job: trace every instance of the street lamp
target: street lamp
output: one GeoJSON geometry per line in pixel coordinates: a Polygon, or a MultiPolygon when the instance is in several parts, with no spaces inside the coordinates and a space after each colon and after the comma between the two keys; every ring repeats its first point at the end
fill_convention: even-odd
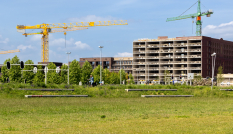
{"type": "Polygon", "coordinates": [[[121,60],[122,60],[124,59],[120,58],[120,85],[121,83],[121,60]]]}
{"type": "Polygon", "coordinates": [[[102,74],[101,70],[102,64],[101,60],[102,54],[102,48],[105,46],[99,46],[100,50],[100,85],[102,85],[102,74]]]}
{"type": "Polygon", "coordinates": [[[71,52],[66,52],[67,55],[68,53],[68,86],[69,84],[69,54],[71,54],[71,52]]]}
{"type": "Polygon", "coordinates": [[[215,64],[216,54],[215,51],[212,55],[211,53],[212,59],[212,82],[211,91],[213,87],[213,83],[214,77],[213,79],[214,75],[215,64]],[[215,58],[214,59],[214,57],[215,57],[215,58]]]}

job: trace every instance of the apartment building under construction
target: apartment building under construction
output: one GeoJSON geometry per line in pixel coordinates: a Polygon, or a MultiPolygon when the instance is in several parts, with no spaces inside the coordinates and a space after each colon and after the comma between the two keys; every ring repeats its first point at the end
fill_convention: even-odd
{"type": "Polygon", "coordinates": [[[165,81],[165,77],[169,77],[173,76],[173,78],[179,80],[181,75],[181,79],[187,80],[187,73],[194,73],[194,76],[199,76],[206,77],[212,75],[212,60],[211,53],[216,52],[217,54],[215,70],[215,76],[217,72],[217,68],[221,65],[224,69],[224,73],[233,73],[233,42],[222,40],[224,39],[216,39],[208,37],[202,36],[183,37],[169,38],[166,36],[158,37],[158,39],[138,39],[133,42],[133,74],[135,82],[140,81],[141,84],[149,80],[153,83],[157,82],[159,83],[165,81]]]}

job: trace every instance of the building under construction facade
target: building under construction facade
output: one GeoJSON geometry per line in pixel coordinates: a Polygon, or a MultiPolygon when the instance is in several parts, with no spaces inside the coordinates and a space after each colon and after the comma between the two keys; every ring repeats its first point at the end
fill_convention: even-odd
{"type": "Polygon", "coordinates": [[[194,73],[194,76],[200,76],[204,77],[212,76],[212,59],[211,54],[215,52],[216,53],[215,74],[216,77],[218,67],[223,65],[224,73],[233,73],[233,42],[222,40],[224,39],[216,39],[208,37],[202,36],[183,37],[169,38],[166,36],[158,37],[158,39],[138,39],[133,42],[133,74],[135,82],[143,83],[147,81],[151,81],[153,83],[158,83],[166,81],[164,77],[167,77],[179,80],[180,79],[187,80],[188,73],[194,73]]]}

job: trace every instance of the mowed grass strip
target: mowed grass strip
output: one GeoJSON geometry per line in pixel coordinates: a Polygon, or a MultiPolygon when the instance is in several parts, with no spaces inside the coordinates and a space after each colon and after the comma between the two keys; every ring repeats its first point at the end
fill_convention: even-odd
{"type": "Polygon", "coordinates": [[[0,132],[3,133],[229,133],[233,132],[233,106],[232,108],[233,98],[213,98],[198,97],[194,98],[36,98],[32,99],[22,98],[10,98],[0,99],[0,132]]]}

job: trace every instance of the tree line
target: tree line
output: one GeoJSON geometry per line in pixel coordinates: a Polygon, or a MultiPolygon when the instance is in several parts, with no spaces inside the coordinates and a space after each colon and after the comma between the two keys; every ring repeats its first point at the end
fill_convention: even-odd
{"type": "MultiPolygon", "coordinates": [[[[94,82],[98,84],[100,81],[100,65],[99,65],[94,69],[93,70],[91,64],[87,61],[85,61],[82,68],[77,60],[74,60],[70,63],[69,68],[69,83],[72,84],[79,84],[80,80],[83,84],[88,84],[90,76],[91,74],[94,78],[94,82]]],[[[14,65],[8,70],[6,66],[4,66],[1,69],[2,76],[1,77],[1,82],[6,82],[8,77],[11,83],[12,82],[18,82],[16,83],[24,82],[25,78],[27,83],[41,83],[45,81],[45,75],[43,70],[39,70],[34,75],[33,71],[21,71],[22,69],[18,66],[14,66],[14,65]]],[[[134,84],[133,78],[132,74],[127,74],[123,69],[117,73],[115,72],[110,72],[107,68],[103,69],[101,66],[102,75],[102,79],[104,82],[104,84],[120,84],[120,72],[121,74],[121,80],[126,82],[129,84],[134,84]]],[[[63,84],[67,84],[68,78],[67,71],[61,70],[64,69],[68,69],[68,65],[62,64],[60,73],[56,73],[56,71],[54,70],[49,70],[47,74],[47,83],[60,84],[65,83],[63,84]]],[[[4,63],[5,65],[8,61],[12,64],[20,64],[20,59],[16,56],[11,59],[10,58],[5,60],[4,63]]],[[[56,65],[52,62],[48,64],[48,69],[56,69],[56,65]]],[[[33,70],[34,66],[32,65],[25,65],[24,69],[22,70],[33,70]]],[[[33,60],[28,60],[24,63],[27,64],[34,64],[33,60]]],[[[42,65],[38,65],[36,69],[42,69],[42,65]]]]}

